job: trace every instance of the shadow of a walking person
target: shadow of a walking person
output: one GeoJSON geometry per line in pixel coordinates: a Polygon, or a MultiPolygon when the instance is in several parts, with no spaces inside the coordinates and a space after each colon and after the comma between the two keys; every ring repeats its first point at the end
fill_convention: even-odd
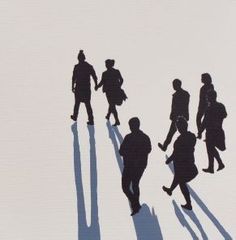
{"type": "Polygon", "coordinates": [[[75,179],[77,195],[77,200],[78,222],[78,240],[88,240],[86,239],[100,240],[100,230],[98,214],[97,195],[97,176],[96,153],[94,133],[94,126],[88,126],[89,135],[90,139],[90,161],[91,195],[91,223],[92,224],[88,225],[86,217],[85,202],[83,187],[82,175],[81,164],[81,160],[79,140],[77,126],[75,122],[71,127],[74,139],[73,143],[74,157],[74,165],[75,179]]]}
{"type": "MultiPolygon", "coordinates": [[[[206,205],[192,188],[188,185],[189,190],[191,197],[195,200],[198,205],[206,215],[212,222],[219,232],[224,238],[224,239],[231,240],[232,240],[232,237],[230,235],[222,225],[219,221],[214,215],[208,208],[206,205]]],[[[169,164],[169,167],[172,173],[174,172],[173,164],[169,164]]],[[[196,222],[196,218],[195,221],[194,220],[194,218],[190,218],[195,222],[196,225],[198,225],[200,224],[196,222]]],[[[166,159],[168,159],[168,157],[166,154],[166,159]]],[[[200,228],[199,230],[201,231],[200,228]]],[[[186,210],[185,212],[187,212],[186,210]]]]}
{"type": "Polygon", "coordinates": [[[196,234],[191,227],[186,219],[184,215],[180,209],[175,201],[175,200],[172,201],[174,209],[176,216],[178,219],[181,225],[187,229],[191,236],[193,240],[197,240],[199,239],[196,234]]]}

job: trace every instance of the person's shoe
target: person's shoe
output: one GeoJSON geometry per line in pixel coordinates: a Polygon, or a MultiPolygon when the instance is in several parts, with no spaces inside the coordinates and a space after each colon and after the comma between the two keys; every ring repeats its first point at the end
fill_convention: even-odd
{"type": "Polygon", "coordinates": [[[204,169],[201,169],[205,172],[208,173],[212,173],[213,175],[214,171],[215,170],[208,168],[204,169]]]}
{"type": "Polygon", "coordinates": [[[71,115],[70,117],[73,121],[77,121],[77,118],[74,117],[74,115],[71,115]]]}
{"type": "Polygon", "coordinates": [[[87,124],[90,125],[94,125],[94,121],[88,121],[87,124]]]}
{"type": "Polygon", "coordinates": [[[107,115],[105,117],[108,121],[110,117],[111,116],[107,115]]]}
{"type": "Polygon", "coordinates": [[[225,166],[222,162],[222,164],[220,164],[217,170],[218,171],[219,171],[225,168],[225,166]]]}
{"type": "Polygon", "coordinates": [[[192,210],[192,205],[190,204],[184,204],[186,205],[181,205],[181,207],[188,210],[192,210]]]}
{"type": "Polygon", "coordinates": [[[172,194],[172,193],[171,189],[164,186],[162,187],[163,191],[165,191],[170,197],[172,194]]]}
{"type": "Polygon", "coordinates": [[[133,210],[131,214],[131,216],[133,216],[140,211],[141,207],[141,205],[138,206],[134,209],[133,210]]]}
{"type": "Polygon", "coordinates": [[[121,122],[117,121],[113,124],[113,126],[117,126],[121,124],[119,123],[121,122]]]}
{"type": "Polygon", "coordinates": [[[163,144],[159,143],[158,142],[158,147],[163,151],[165,152],[167,148],[168,147],[163,144]]]}

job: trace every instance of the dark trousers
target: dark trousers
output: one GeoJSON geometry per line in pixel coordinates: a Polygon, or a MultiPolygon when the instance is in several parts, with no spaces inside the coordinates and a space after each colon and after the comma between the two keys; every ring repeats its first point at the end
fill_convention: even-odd
{"type": "Polygon", "coordinates": [[[185,199],[187,204],[191,204],[190,194],[187,186],[186,182],[180,182],[178,178],[175,175],[174,178],[170,188],[172,192],[177,186],[178,184],[179,186],[181,191],[185,199]]]}
{"type": "MultiPolygon", "coordinates": [[[[84,103],[86,107],[88,118],[89,121],[93,121],[93,113],[91,105],[90,100],[86,101],[84,101],[84,103]]],[[[79,98],[75,96],[75,102],[73,115],[77,120],[79,108],[81,102],[79,98]]]]}
{"type": "Polygon", "coordinates": [[[145,167],[139,168],[140,169],[135,169],[124,167],[124,169],[122,175],[122,189],[125,194],[129,200],[131,205],[132,209],[134,209],[140,206],[139,198],[140,194],[139,183],[143,173],[145,169],[145,167]]]}
{"type": "Polygon", "coordinates": [[[175,121],[172,121],[170,127],[169,131],[167,135],[166,140],[165,140],[163,145],[166,147],[169,145],[174,135],[177,130],[176,128],[175,121]]]}
{"type": "Polygon", "coordinates": [[[218,150],[217,150],[215,145],[210,141],[207,138],[206,141],[206,145],[208,156],[209,165],[208,168],[212,170],[214,170],[214,159],[216,159],[219,165],[219,166],[224,164],[223,163],[219,154],[218,150]]]}

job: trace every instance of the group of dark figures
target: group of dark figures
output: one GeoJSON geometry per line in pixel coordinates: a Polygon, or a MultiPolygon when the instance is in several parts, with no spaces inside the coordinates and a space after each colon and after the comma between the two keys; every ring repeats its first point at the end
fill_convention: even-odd
{"type": "MultiPolygon", "coordinates": [[[[224,151],[226,149],[225,144],[225,135],[222,127],[223,121],[227,115],[224,104],[217,102],[217,94],[214,88],[210,74],[204,72],[201,77],[203,85],[200,90],[199,103],[196,120],[198,132],[197,138],[192,132],[188,131],[189,109],[189,101],[190,97],[189,93],[182,88],[182,82],[178,79],[173,80],[173,88],[175,92],[173,95],[170,117],[171,123],[166,139],[163,144],[158,143],[159,148],[165,152],[176,131],[180,133],[174,144],[174,149],[172,155],[166,160],[166,164],[173,162],[174,170],[174,177],[170,187],[163,186],[162,189],[170,196],[178,184],[186,202],[182,207],[188,210],[192,210],[190,195],[187,183],[194,179],[198,174],[198,170],[195,164],[194,152],[196,143],[196,138],[202,139],[202,134],[206,129],[206,134],[205,139],[209,163],[208,168],[203,169],[204,172],[210,173],[214,173],[214,158],[218,163],[218,167],[217,171],[221,170],[225,167],[219,154],[218,150],[224,151]]],[[[85,103],[88,116],[88,120],[87,124],[94,125],[93,113],[90,102],[91,97],[90,80],[91,75],[95,83],[95,90],[101,87],[106,94],[107,100],[109,105],[108,112],[105,118],[108,120],[113,113],[115,120],[114,126],[120,125],[116,105],[120,105],[127,97],[125,93],[121,88],[123,79],[118,69],[114,69],[114,60],[107,59],[105,63],[107,70],[103,72],[101,81],[98,84],[96,73],[91,65],[85,61],[85,56],[82,50],[78,54],[79,63],[74,68],[72,80],[72,90],[75,95],[75,100],[74,113],[70,116],[75,122],[77,119],[79,106],[81,102],[85,103]]],[[[138,118],[134,116],[129,122],[131,133],[126,135],[120,147],[119,153],[123,158],[122,187],[123,191],[129,200],[132,211],[131,216],[139,212],[141,208],[139,200],[140,191],[139,188],[139,183],[144,171],[147,167],[148,155],[152,150],[150,139],[147,135],[140,130],[140,122],[138,118]]]]}

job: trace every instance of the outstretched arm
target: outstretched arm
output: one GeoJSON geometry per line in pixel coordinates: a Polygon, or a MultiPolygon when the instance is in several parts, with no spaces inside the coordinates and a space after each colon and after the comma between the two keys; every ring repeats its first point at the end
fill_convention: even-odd
{"type": "Polygon", "coordinates": [[[104,74],[102,74],[102,78],[100,82],[98,82],[100,83],[95,86],[95,90],[96,90],[102,86],[103,86],[104,82],[104,74]]]}

